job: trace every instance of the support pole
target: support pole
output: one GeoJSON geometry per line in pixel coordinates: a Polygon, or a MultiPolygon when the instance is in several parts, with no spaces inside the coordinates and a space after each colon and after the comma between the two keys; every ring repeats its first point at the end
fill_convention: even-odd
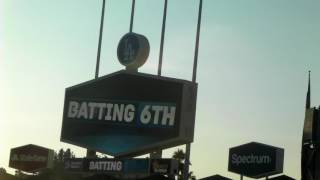
{"type": "MultiPolygon", "coordinates": [[[[103,33],[104,18],[105,10],[105,0],[103,0],[102,9],[100,25],[99,41],[98,44],[97,59],[96,64],[95,79],[97,79],[99,75],[100,58],[101,50],[102,41],[103,33]]],[[[89,158],[94,158],[96,155],[96,151],[88,149],[87,150],[86,157],[89,158]]]]}
{"type": "Polygon", "coordinates": [[[164,7],[163,20],[162,25],[161,38],[160,47],[159,60],[158,71],[158,75],[161,76],[162,66],[163,50],[164,40],[165,32],[166,24],[167,8],[167,0],[165,0],[164,7]]]}
{"type": "Polygon", "coordinates": [[[87,149],[86,156],[86,158],[96,158],[96,151],[89,149],[87,149]]]}
{"type": "Polygon", "coordinates": [[[200,32],[201,25],[202,11],[202,0],[200,0],[199,3],[199,11],[198,15],[197,32],[196,39],[195,50],[194,61],[193,70],[193,74],[192,81],[195,82],[196,80],[197,71],[198,57],[199,44],[200,32]]]}
{"type": "Polygon", "coordinates": [[[101,17],[100,26],[99,41],[98,45],[97,60],[96,64],[95,79],[97,79],[99,75],[99,69],[100,61],[101,47],[102,43],[103,29],[104,22],[105,6],[105,0],[103,0],[102,10],[101,17]]]}
{"type": "Polygon", "coordinates": [[[189,143],[187,144],[186,145],[186,156],[184,164],[183,180],[188,180],[189,174],[190,157],[190,154],[191,144],[189,143]]]}
{"type": "MultiPolygon", "coordinates": [[[[131,15],[130,19],[130,23],[129,32],[132,33],[133,29],[134,14],[135,12],[135,0],[132,0],[131,15]]],[[[137,69],[129,69],[128,67],[124,68],[128,71],[132,72],[136,72],[139,70],[137,69]]]]}
{"type": "Polygon", "coordinates": [[[240,180],[243,180],[243,175],[240,175],[240,180]]]}
{"type": "Polygon", "coordinates": [[[132,32],[133,28],[134,15],[135,9],[135,0],[132,0],[131,16],[130,21],[130,25],[129,32],[132,32]]]}
{"type": "MultiPolygon", "coordinates": [[[[195,49],[194,60],[193,69],[192,82],[196,82],[197,67],[198,59],[199,40],[200,36],[200,32],[202,13],[202,8],[203,0],[199,0],[198,20],[197,25],[197,29],[196,40],[195,49]]],[[[184,180],[187,180],[189,175],[190,156],[191,147],[191,143],[187,143],[189,144],[186,144],[186,154],[184,170],[183,177],[184,180]]]]}

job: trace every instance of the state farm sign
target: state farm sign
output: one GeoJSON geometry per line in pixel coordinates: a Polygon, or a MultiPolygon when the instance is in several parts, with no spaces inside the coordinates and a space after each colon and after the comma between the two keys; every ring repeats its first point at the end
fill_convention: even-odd
{"type": "Polygon", "coordinates": [[[28,172],[35,172],[45,168],[49,168],[52,167],[54,152],[55,151],[46,148],[30,144],[24,146],[13,148],[10,153],[9,167],[17,169],[28,172]]]}

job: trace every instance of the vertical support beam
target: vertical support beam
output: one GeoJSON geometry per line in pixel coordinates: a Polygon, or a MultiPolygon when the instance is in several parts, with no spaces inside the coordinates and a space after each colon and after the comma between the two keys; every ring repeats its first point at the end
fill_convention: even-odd
{"type": "Polygon", "coordinates": [[[188,180],[189,174],[190,157],[191,144],[189,143],[187,144],[186,145],[186,156],[184,164],[183,179],[184,180],[188,180]]]}
{"type": "MultiPolygon", "coordinates": [[[[129,32],[132,33],[133,29],[134,14],[135,12],[135,0],[132,0],[131,12],[130,23],[129,32]]],[[[136,72],[139,70],[137,69],[129,69],[128,67],[124,68],[128,71],[132,72],[136,72]]]]}
{"type": "Polygon", "coordinates": [[[87,148],[86,157],[87,158],[96,158],[96,151],[88,149],[87,148]]]}
{"type": "Polygon", "coordinates": [[[195,50],[194,59],[193,72],[192,81],[195,82],[196,80],[197,71],[198,57],[199,44],[200,32],[201,25],[202,11],[202,0],[200,0],[199,3],[199,11],[198,15],[197,32],[196,39],[195,50]]]}
{"type": "MultiPolygon", "coordinates": [[[[203,0],[199,0],[198,20],[197,25],[197,29],[196,40],[195,49],[194,60],[193,69],[192,82],[196,82],[197,67],[198,59],[199,40],[200,36],[200,32],[202,13],[202,8],[203,0]]],[[[183,176],[184,176],[183,180],[187,180],[189,175],[190,155],[191,147],[191,143],[187,143],[189,144],[186,144],[186,154],[184,170],[183,176]]]]}
{"type": "Polygon", "coordinates": [[[105,7],[105,0],[103,0],[102,9],[101,17],[100,26],[99,41],[98,46],[97,57],[96,68],[95,75],[95,79],[98,78],[99,74],[100,59],[101,49],[102,42],[103,30],[104,21],[105,7]]]}
{"type": "MultiPolygon", "coordinates": [[[[97,59],[96,64],[95,79],[97,79],[99,75],[100,58],[101,50],[102,41],[103,33],[104,18],[105,10],[105,0],[103,0],[102,7],[101,19],[100,24],[99,40],[98,44],[97,59]]],[[[96,155],[96,151],[88,149],[87,150],[86,157],[89,158],[94,158],[96,155]]]]}
{"type": "Polygon", "coordinates": [[[164,7],[163,18],[162,27],[161,36],[160,47],[159,60],[158,71],[158,75],[161,76],[162,66],[163,50],[164,40],[165,32],[166,24],[167,8],[167,0],[165,0],[164,7]]]}
{"type": "Polygon", "coordinates": [[[243,180],[243,175],[240,175],[240,180],[243,180]]]}
{"type": "Polygon", "coordinates": [[[134,15],[135,9],[135,0],[132,0],[132,4],[131,13],[130,25],[129,32],[132,32],[133,28],[134,15]]]}

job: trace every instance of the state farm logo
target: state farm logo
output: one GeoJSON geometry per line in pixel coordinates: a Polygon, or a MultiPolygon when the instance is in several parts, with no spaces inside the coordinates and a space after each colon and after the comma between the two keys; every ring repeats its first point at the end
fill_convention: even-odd
{"type": "Polygon", "coordinates": [[[47,161],[47,157],[43,156],[35,155],[17,154],[13,154],[10,159],[11,161],[26,162],[45,162],[47,161]]]}

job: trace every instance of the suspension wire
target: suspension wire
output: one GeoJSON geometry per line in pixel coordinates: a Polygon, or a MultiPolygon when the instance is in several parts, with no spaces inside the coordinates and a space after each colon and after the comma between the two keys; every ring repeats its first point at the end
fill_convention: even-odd
{"type": "Polygon", "coordinates": [[[103,0],[102,9],[101,17],[100,28],[99,39],[98,46],[97,57],[96,68],[95,75],[95,79],[97,79],[99,75],[100,57],[101,51],[102,40],[103,32],[104,19],[105,9],[105,0],[103,0]]]}
{"type": "Polygon", "coordinates": [[[131,15],[130,23],[130,27],[129,31],[131,34],[133,27],[134,14],[135,10],[135,0],[132,0],[131,15]]]}
{"type": "Polygon", "coordinates": [[[164,5],[163,20],[162,25],[161,38],[160,47],[159,60],[158,71],[158,75],[161,76],[162,67],[163,51],[164,40],[165,32],[166,24],[167,8],[167,0],[165,0],[164,5]]]}
{"type": "Polygon", "coordinates": [[[198,57],[199,44],[200,32],[201,25],[202,11],[202,0],[200,0],[199,5],[198,21],[197,26],[197,33],[196,38],[195,51],[194,58],[193,73],[192,82],[195,82],[196,80],[197,71],[198,57]]]}

